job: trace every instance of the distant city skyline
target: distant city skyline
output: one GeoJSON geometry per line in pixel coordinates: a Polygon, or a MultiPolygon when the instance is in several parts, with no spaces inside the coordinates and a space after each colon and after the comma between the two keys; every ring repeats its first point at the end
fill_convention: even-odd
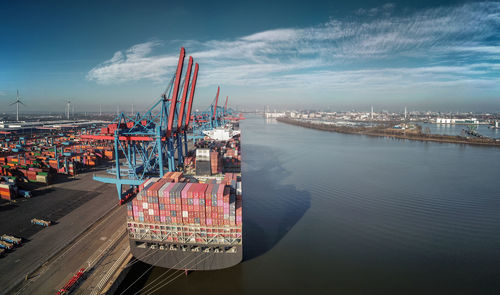
{"type": "Polygon", "coordinates": [[[299,2],[295,1],[255,1],[243,4],[226,1],[211,3],[192,1],[188,4],[141,1],[142,7],[133,2],[116,2],[80,4],[66,2],[1,4],[0,23],[5,31],[0,52],[0,112],[15,113],[15,107],[7,106],[15,100],[17,88],[22,99],[29,107],[20,107],[20,113],[38,111],[64,111],[68,99],[74,103],[76,112],[98,112],[100,103],[104,112],[113,112],[117,105],[128,111],[134,103],[136,111],[143,111],[162,93],[173,74],[180,46],[201,65],[194,107],[201,108],[210,105],[219,84],[222,96],[230,95],[230,105],[251,108],[263,108],[266,104],[294,108],[357,110],[384,109],[397,111],[407,106],[409,110],[462,111],[500,112],[500,2],[422,1],[417,4],[407,1],[390,2],[365,0],[339,4],[328,1],[299,2]]]}

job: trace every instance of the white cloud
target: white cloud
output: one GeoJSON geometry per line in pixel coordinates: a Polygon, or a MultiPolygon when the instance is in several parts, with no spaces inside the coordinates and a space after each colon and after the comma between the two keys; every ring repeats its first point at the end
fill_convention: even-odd
{"type": "Polygon", "coordinates": [[[158,56],[147,56],[152,52],[153,48],[161,44],[156,41],[138,44],[133,46],[124,53],[120,51],[116,52],[113,57],[94,68],[87,74],[87,79],[96,81],[104,84],[117,83],[129,81],[135,81],[143,79],[149,79],[160,82],[169,71],[171,67],[175,66],[177,61],[177,57],[168,55],[158,56]]]}
{"type": "Polygon", "coordinates": [[[389,16],[395,7],[396,6],[392,3],[387,3],[379,7],[369,8],[370,9],[361,8],[356,11],[357,16],[358,15],[365,16],[375,16],[381,14],[385,16],[389,16]]]}
{"type": "MultiPolygon", "coordinates": [[[[498,83],[500,54],[498,35],[500,28],[500,2],[484,2],[423,10],[403,16],[388,16],[395,6],[389,3],[381,7],[362,11],[362,13],[374,16],[364,20],[343,20],[333,19],[321,25],[305,28],[284,28],[264,31],[230,40],[212,40],[204,42],[189,40],[184,42],[196,61],[200,63],[200,73],[199,86],[218,85],[253,86],[258,89],[292,91],[305,88],[338,89],[387,89],[405,87],[446,87],[460,85],[476,85],[495,87],[494,83],[498,83]]],[[[112,58],[95,67],[88,73],[87,78],[100,83],[116,83],[146,79],[164,83],[173,75],[179,52],[153,55],[153,49],[161,49],[161,42],[154,41],[134,45],[129,49],[116,52],[112,58]]]]}

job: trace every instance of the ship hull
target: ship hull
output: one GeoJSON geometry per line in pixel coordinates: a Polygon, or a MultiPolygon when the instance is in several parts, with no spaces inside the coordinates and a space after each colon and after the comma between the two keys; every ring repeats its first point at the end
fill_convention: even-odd
{"type": "Polygon", "coordinates": [[[136,240],[130,239],[130,246],[131,252],[136,259],[148,264],[170,269],[187,270],[215,270],[227,268],[237,265],[242,261],[242,245],[237,245],[228,248],[227,245],[212,245],[209,247],[205,244],[181,244],[157,243],[152,241],[136,240]]]}

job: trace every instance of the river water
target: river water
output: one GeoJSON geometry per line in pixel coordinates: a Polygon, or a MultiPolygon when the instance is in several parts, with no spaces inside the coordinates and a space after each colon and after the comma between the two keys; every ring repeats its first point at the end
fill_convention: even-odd
{"type": "MultiPolygon", "coordinates": [[[[165,269],[153,268],[141,263],[135,264],[119,290],[118,295],[144,272],[145,276],[125,293],[131,294],[150,284],[155,287],[159,281],[164,285],[153,294],[500,294],[500,149],[496,148],[413,141],[324,132],[251,117],[241,123],[243,159],[244,225],[244,262],[234,267],[220,271],[200,272],[177,276],[178,272],[163,281],[157,278],[167,278],[165,269]]],[[[142,290],[141,294],[151,294],[152,288],[142,290]]]]}

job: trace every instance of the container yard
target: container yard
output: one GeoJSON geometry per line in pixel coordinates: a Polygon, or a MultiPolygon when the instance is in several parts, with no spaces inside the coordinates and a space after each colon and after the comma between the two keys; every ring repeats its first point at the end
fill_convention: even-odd
{"type": "Polygon", "coordinates": [[[34,134],[22,135],[15,133],[5,132],[0,135],[0,197],[5,200],[12,201],[18,198],[31,198],[30,189],[42,185],[46,186],[52,184],[58,175],[65,175],[71,177],[114,159],[114,151],[112,145],[104,143],[96,143],[80,139],[82,134],[92,134],[100,125],[94,124],[88,127],[73,126],[65,131],[46,127],[34,134]]]}
{"type": "Polygon", "coordinates": [[[31,235],[44,228],[53,225],[56,218],[61,217],[72,210],[74,206],[68,206],[64,201],[68,199],[74,204],[79,204],[84,200],[88,200],[84,194],[77,197],[70,190],[62,189],[54,189],[54,186],[70,187],[72,181],[76,181],[80,173],[85,174],[107,164],[114,156],[114,151],[111,146],[104,143],[89,142],[81,139],[81,134],[90,134],[101,127],[97,123],[89,126],[76,125],[63,129],[45,128],[31,134],[20,134],[13,132],[3,132],[0,137],[0,207],[3,211],[2,216],[3,221],[0,233],[1,247],[7,250],[2,253],[7,256],[19,246],[23,238],[28,239],[31,235]]]}

